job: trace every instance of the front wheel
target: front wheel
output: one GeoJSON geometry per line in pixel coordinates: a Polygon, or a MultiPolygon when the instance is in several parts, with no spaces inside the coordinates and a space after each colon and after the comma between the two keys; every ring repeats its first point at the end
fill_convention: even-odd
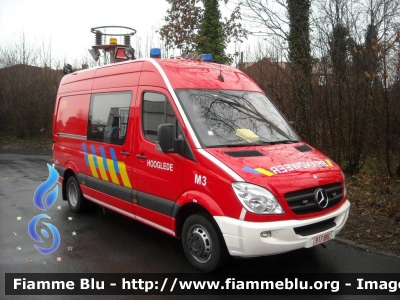
{"type": "Polygon", "coordinates": [[[185,254],[190,263],[196,268],[205,272],[210,272],[222,267],[226,262],[228,255],[223,238],[213,221],[203,215],[197,214],[187,218],[183,226],[182,233],[182,243],[185,254]]]}
{"type": "Polygon", "coordinates": [[[79,213],[85,211],[87,208],[87,200],[85,199],[84,198],[77,180],[74,176],[70,176],[67,182],[66,190],[68,203],[72,211],[79,213]]]}

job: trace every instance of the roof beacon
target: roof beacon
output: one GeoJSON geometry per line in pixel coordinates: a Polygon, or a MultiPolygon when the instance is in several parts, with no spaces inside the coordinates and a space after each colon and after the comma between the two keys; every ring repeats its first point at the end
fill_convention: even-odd
{"type": "Polygon", "coordinates": [[[150,57],[153,58],[161,58],[161,52],[160,48],[153,48],[151,49],[150,50],[150,57]]]}
{"type": "Polygon", "coordinates": [[[213,61],[212,60],[212,54],[203,54],[202,57],[202,61],[209,62],[213,61]]]}

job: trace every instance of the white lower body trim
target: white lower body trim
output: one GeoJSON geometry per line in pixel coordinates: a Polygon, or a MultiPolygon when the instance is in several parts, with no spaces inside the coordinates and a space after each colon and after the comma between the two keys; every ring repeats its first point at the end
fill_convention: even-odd
{"type": "Polygon", "coordinates": [[[314,237],[325,233],[329,233],[332,240],[342,229],[348,217],[350,206],[348,199],[340,208],[326,215],[310,219],[300,220],[293,220],[269,222],[249,222],[223,216],[214,217],[224,237],[229,253],[233,256],[249,257],[271,255],[290,251],[302,248],[314,247],[314,237]],[[335,226],[327,230],[319,232],[315,234],[304,236],[295,233],[294,228],[305,226],[326,220],[334,218],[335,226]],[[271,237],[260,237],[262,231],[271,231],[271,237]]]}

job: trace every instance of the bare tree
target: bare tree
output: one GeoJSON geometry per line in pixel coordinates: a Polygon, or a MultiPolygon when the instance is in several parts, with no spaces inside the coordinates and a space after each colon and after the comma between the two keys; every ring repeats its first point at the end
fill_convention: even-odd
{"type": "Polygon", "coordinates": [[[45,51],[45,46],[41,49],[28,44],[23,35],[20,42],[11,46],[0,48],[1,65],[0,72],[0,112],[1,128],[7,132],[12,133],[19,137],[28,137],[40,134],[45,134],[50,135],[52,127],[52,116],[54,109],[54,104],[58,87],[62,74],[61,70],[55,70],[50,68],[51,64],[59,68],[59,63],[50,58],[51,54],[45,51]]]}

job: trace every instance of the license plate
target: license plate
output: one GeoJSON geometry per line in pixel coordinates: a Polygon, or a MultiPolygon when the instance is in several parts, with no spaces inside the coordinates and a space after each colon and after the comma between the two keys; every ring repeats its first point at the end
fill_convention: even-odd
{"type": "Polygon", "coordinates": [[[313,240],[313,244],[314,246],[325,242],[330,240],[332,236],[332,232],[327,232],[329,233],[325,233],[314,237],[313,240]]]}

